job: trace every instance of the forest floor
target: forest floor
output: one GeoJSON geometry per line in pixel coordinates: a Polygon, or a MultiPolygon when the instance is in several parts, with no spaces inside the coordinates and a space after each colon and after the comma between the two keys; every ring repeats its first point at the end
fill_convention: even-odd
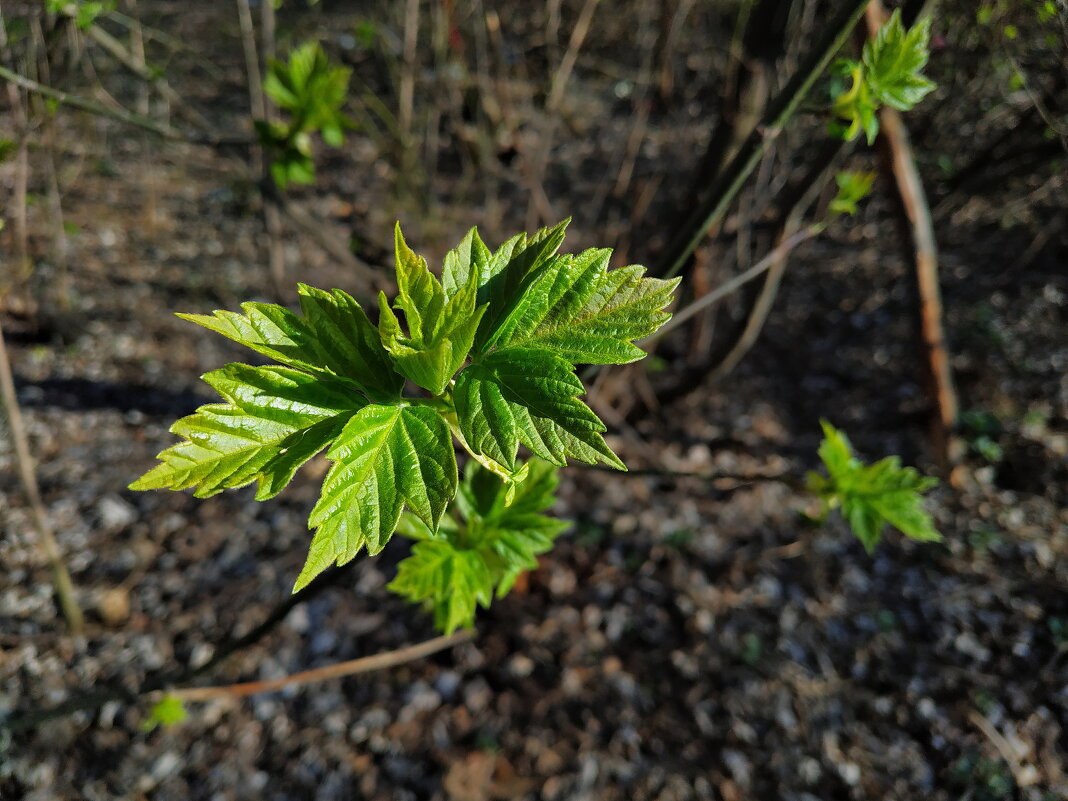
{"type": "MultiPolygon", "coordinates": [[[[1063,237],[1017,271],[1012,260],[1033,241],[1026,226],[1002,227],[962,214],[939,227],[946,324],[970,432],[960,487],[937,488],[928,499],[945,542],[919,545],[892,533],[870,557],[841,523],[807,524],[812,499],[773,476],[815,469],[821,415],[845,430],[867,459],[895,453],[931,472],[912,277],[900,251],[892,205],[878,198],[796,254],[757,348],[731,375],[611,425],[610,443],[634,471],[623,476],[578,466],[564,470],[558,514],[576,523],[525,586],[480,615],[474,641],[400,668],[237,701],[193,704],[186,722],[142,732],[148,706],[118,703],[47,721],[0,744],[0,799],[257,799],[684,801],[690,799],[1053,801],[1068,798],[1068,289],[1063,237]]],[[[41,262],[33,287],[65,287],[66,306],[44,305],[32,319],[9,311],[4,324],[47,509],[88,612],[86,637],[73,641],[63,631],[8,452],[0,455],[0,711],[15,717],[103,687],[135,687],[150,676],[206,663],[221,644],[254,628],[287,597],[310,540],[305,520],[326,463],[314,462],[278,499],[258,504],[249,489],[197,501],[186,494],[125,490],[173,439],[167,426],[211,398],[198,375],[246,355],[237,346],[172,316],[274,298],[266,273],[261,219],[250,208],[231,155],[191,145],[159,143],[83,117],[60,115],[61,137],[81,171],[63,193],[70,245],[64,274],[49,261],[45,211],[32,208],[41,262]]],[[[403,646],[433,636],[429,616],[385,591],[404,546],[397,540],[377,558],[360,558],[291,611],[271,633],[212,672],[209,683],[269,678],[403,646]]],[[[298,203],[336,232],[352,217],[384,241],[393,215],[405,217],[374,149],[357,136],[342,155],[334,155],[318,189],[297,191],[298,203]]],[[[481,216],[470,204],[413,225],[408,242],[434,259],[481,216]]],[[[289,243],[290,279],[351,288],[354,277],[295,235],[289,243]]],[[[682,337],[665,348],[659,370],[629,368],[625,381],[650,396],[686,359],[682,337]]],[[[671,176],[687,173],[666,135],[645,166],[671,176]]],[[[577,214],[568,248],[595,244],[602,231],[577,214]]],[[[495,240],[521,215],[504,201],[495,240]]],[[[590,403],[619,401],[609,375],[590,403]]]]}

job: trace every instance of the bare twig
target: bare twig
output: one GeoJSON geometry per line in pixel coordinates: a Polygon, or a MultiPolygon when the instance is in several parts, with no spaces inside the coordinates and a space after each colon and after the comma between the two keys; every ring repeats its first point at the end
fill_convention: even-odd
{"type": "Polygon", "coordinates": [[[824,228],[819,224],[812,224],[785,239],[762,259],[747,270],[694,301],[674,314],[671,319],[654,334],[641,340],[636,344],[643,346],[656,341],[711,305],[741,288],[746,283],[754,279],[769,269],[800,244],[818,235],[824,228]]]}
{"type": "MultiPolygon", "coordinates": [[[[21,280],[25,275],[29,266],[27,199],[29,169],[28,152],[28,124],[21,91],[15,83],[9,83],[7,88],[9,103],[17,140],[17,150],[15,158],[15,172],[13,206],[16,263],[13,280],[21,280]]],[[[0,59],[15,66],[6,34],[6,23],[0,8],[0,59]]],[[[0,65],[0,69],[7,73],[6,64],[0,65]]]]}
{"type": "MultiPolygon", "coordinates": [[[[788,262],[788,253],[783,253],[770,265],[758,294],[749,310],[743,329],[720,360],[708,373],[710,379],[717,379],[728,373],[740,362],[753,346],[762,330],[773,305],[788,262]]],[[[827,178],[844,147],[844,141],[831,139],[813,160],[813,165],[797,186],[797,190],[792,193],[794,199],[785,201],[785,212],[778,236],[778,244],[783,243],[800,230],[803,215],[825,186],[827,178]]]]}
{"type": "Polygon", "coordinates": [[[148,117],[120,108],[115,108],[84,97],[50,87],[16,73],[4,66],[0,66],[0,76],[11,84],[71,106],[97,115],[111,118],[121,122],[143,128],[167,139],[206,144],[220,143],[219,139],[214,137],[208,138],[192,136],[174,127],[160,123],[148,117]]]}
{"type": "Polygon", "coordinates": [[[558,121],[558,112],[580,51],[589,31],[599,0],[586,0],[572,31],[567,48],[553,76],[544,109],[546,120],[541,134],[536,158],[530,163],[527,174],[531,196],[527,214],[527,228],[536,228],[539,217],[547,223],[556,217],[544,188],[544,179],[552,146],[552,142],[558,121]]]}
{"type": "MultiPolygon", "coordinates": [[[[255,120],[269,121],[269,107],[262,88],[262,74],[254,24],[248,0],[236,0],[241,34],[242,47],[245,63],[251,114],[255,120]]],[[[265,229],[267,233],[268,249],[269,275],[276,295],[281,295],[284,286],[285,264],[285,254],[279,209],[265,197],[263,209],[265,229]]],[[[267,10],[272,4],[268,1],[263,4],[262,29],[264,53],[269,47],[273,52],[273,9],[267,10]]],[[[262,176],[261,181],[272,182],[265,154],[257,143],[252,149],[251,159],[253,172],[262,176]]]]}
{"type": "MultiPolygon", "coordinates": [[[[898,111],[884,106],[880,111],[880,131],[890,150],[892,172],[901,202],[910,227],[920,302],[920,332],[926,352],[926,365],[936,411],[932,419],[934,451],[943,471],[947,475],[954,459],[952,439],[958,416],[958,405],[942,321],[942,307],[939,287],[937,250],[931,214],[909,140],[908,131],[898,111]]],[[[886,17],[880,0],[872,0],[867,12],[869,35],[874,36],[886,17]]]]}
{"type": "MultiPolygon", "coordinates": [[[[162,74],[150,69],[145,60],[143,50],[140,54],[129,49],[113,36],[98,25],[92,24],[85,29],[86,35],[108,52],[129,71],[150,85],[154,86],[163,99],[191,124],[203,132],[210,133],[213,129],[211,123],[192,107],[185,103],[181,97],[170,85],[162,74]]],[[[61,13],[69,17],[75,17],[78,12],[75,4],[68,4],[61,13]]],[[[131,35],[135,33],[140,38],[140,32],[134,19],[130,27],[131,35]]]]}
{"type": "Polygon", "coordinates": [[[848,36],[863,12],[868,0],[850,0],[827,24],[823,38],[815,45],[807,58],[788,83],[770,102],[760,124],[753,130],[728,164],[718,175],[704,202],[697,206],[681,227],[662,257],[657,274],[667,277],[675,276],[685,265],[710,228],[721,221],[736,194],[791,118],[848,36]]]}
{"type": "MultiPolygon", "coordinates": [[[[44,116],[42,140],[46,173],[50,223],[52,230],[52,258],[56,268],[55,294],[58,305],[63,309],[70,305],[70,289],[68,267],[68,244],[63,215],[62,198],[56,159],[57,146],[56,141],[56,124],[55,115],[49,114],[44,116]]],[[[50,83],[50,65],[44,33],[41,27],[39,18],[34,17],[31,22],[31,29],[34,40],[40,42],[44,47],[44,51],[39,60],[39,75],[45,83],[50,83]]]]}
{"type": "Polygon", "coordinates": [[[417,63],[416,64],[419,24],[419,0],[406,0],[403,34],[403,60],[398,97],[398,113],[397,117],[402,138],[401,146],[407,151],[411,146],[412,127],[414,116],[414,91],[417,63]]]}
{"type": "Polygon", "coordinates": [[[38,486],[25,428],[19,407],[2,328],[0,326],[0,393],[14,448],[17,466],[27,500],[31,507],[38,536],[38,543],[42,553],[52,570],[54,587],[64,616],[71,633],[77,635],[82,632],[84,625],[83,615],[76,598],[74,587],[45,510],[38,486]]]}
{"type": "Polygon", "coordinates": [[[446,636],[440,636],[411,646],[292,674],[278,679],[207,687],[180,688],[164,691],[167,696],[176,696],[186,701],[205,701],[228,697],[244,697],[256,694],[280,690],[284,688],[371,672],[401,665],[430,655],[473,639],[475,633],[469,629],[446,636]]]}
{"type": "Polygon", "coordinates": [[[1027,753],[1020,750],[999,731],[990,720],[973,709],[968,716],[970,722],[978,728],[991,743],[1010,768],[1017,786],[1022,788],[1036,784],[1037,773],[1034,767],[1026,762],[1027,753]]]}

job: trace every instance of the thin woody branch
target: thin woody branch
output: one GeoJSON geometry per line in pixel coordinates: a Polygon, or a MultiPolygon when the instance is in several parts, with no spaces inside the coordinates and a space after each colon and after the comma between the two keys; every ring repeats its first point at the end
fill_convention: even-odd
{"type": "Polygon", "coordinates": [[[186,701],[204,701],[227,697],[244,697],[260,693],[276,691],[289,687],[329,680],[386,669],[420,659],[438,652],[472,640],[476,634],[470,630],[464,630],[448,636],[441,636],[410,646],[348,661],[300,672],[276,679],[206,687],[179,688],[165,691],[166,695],[180,698],[186,701]]]}

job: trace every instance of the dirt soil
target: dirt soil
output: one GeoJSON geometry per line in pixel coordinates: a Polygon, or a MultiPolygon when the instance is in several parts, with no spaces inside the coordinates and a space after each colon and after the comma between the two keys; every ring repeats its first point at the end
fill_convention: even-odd
{"type": "MultiPolygon", "coordinates": [[[[1029,196],[1037,184],[1028,179],[999,186],[977,206],[944,215],[939,227],[946,322],[968,428],[959,488],[944,484],[929,497],[944,543],[916,545],[893,533],[870,557],[840,522],[806,523],[813,502],[793,483],[759,478],[815,469],[821,415],[845,430],[869,459],[893,453],[932,472],[913,286],[885,185],[854,220],[840,222],[794,257],[759,345],[730,376],[611,424],[610,443],[634,471],[624,476],[575,466],[564,471],[558,514],[576,523],[520,591],[479,616],[475,641],[397,669],[234,701],[191,704],[186,722],[146,733],[148,705],[117,702],[50,720],[0,743],[0,799],[171,799],[574,800],[986,801],[1068,799],[1068,241],[1060,230],[1019,270],[1013,260],[1034,242],[1033,223],[998,220],[1012,199],[1024,198],[1040,224],[1065,211],[1064,194],[1029,196]]],[[[69,247],[65,272],[51,259],[46,203],[31,206],[38,312],[1,311],[43,495],[89,619],[84,638],[65,636],[8,449],[0,447],[0,711],[14,718],[99,689],[138,687],[144,680],[203,665],[227,642],[252,630],[286,599],[310,541],[305,521],[326,463],[312,463],[278,499],[258,504],[248,489],[197,501],[187,494],[125,490],[173,440],[167,426],[212,397],[197,376],[248,353],[172,315],[274,299],[266,273],[263,228],[231,153],[155,140],[73,112],[59,117],[69,247]]],[[[212,684],[273,677],[399,647],[434,635],[429,617],[385,591],[406,546],[398,539],[377,558],[359,558],[290,611],[268,635],[197,681],[212,684]]],[[[395,177],[368,138],[356,133],[344,151],[329,156],[316,189],[296,191],[297,202],[337,235],[353,220],[385,242],[392,217],[413,218],[408,242],[435,258],[486,210],[477,204],[439,206],[428,222],[390,192],[395,177]]],[[[707,122],[682,105],[654,111],[637,171],[682,184],[707,122]]],[[[569,129],[556,133],[558,163],[578,165],[626,146],[630,108],[601,100],[604,127],[593,156],[569,129]]],[[[356,278],[294,232],[288,240],[289,279],[352,289],[356,278]]],[[[183,87],[223,123],[243,110],[240,54],[219,51],[226,78],[206,101],[196,80],[183,87]]],[[[686,360],[686,335],[666,344],[660,371],[631,370],[625,384],[654,394],[686,360]]],[[[582,208],[598,171],[586,164],[572,187],[550,173],[548,185],[558,208],[582,208]]],[[[484,235],[494,241],[521,227],[527,201],[503,193],[484,235]]],[[[572,94],[609,97],[598,51],[580,61],[572,94]]],[[[607,229],[575,211],[574,248],[597,243],[607,229]]],[[[590,403],[621,403],[610,374],[590,403]]],[[[915,123],[930,140],[939,125],[919,113],[915,123]]]]}

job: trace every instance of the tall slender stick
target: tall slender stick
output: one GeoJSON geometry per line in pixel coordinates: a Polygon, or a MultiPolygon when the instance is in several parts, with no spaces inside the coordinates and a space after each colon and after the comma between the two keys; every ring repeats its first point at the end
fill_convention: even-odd
{"type": "MultiPolygon", "coordinates": [[[[7,88],[9,101],[17,139],[17,151],[15,159],[14,212],[14,228],[16,263],[14,280],[20,280],[25,276],[29,263],[27,211],[29,162],[28,163],[27,119],[22,100],[22,94],[16,84],[9,83],[7,88]]],[[[6,21],[0,8],[0,59],[15,66],[6,32],[6,21]]],[[[0,65],[0,69],[6,71],[6,65],[0,65]]]]}
{"type": "Polygon", "coordinates": [[[536,159],[532,160],[526,170],[530,195],[526,223],[528,229],[536,228],[539,218],[548,225],[556,216],[545,190],[543,181],[547,169],[558,120],[557,115],[581,49],[590,29],[594,13],[600,0],[586,0],[569,38],[568,46],[552,78],[544,110],[546,119],[542,130],[536,159]]]}
{"type": "MultiPolygon", "coordinates": [[[[267,66],[274,57],[274,13],[271,1],[267,0],[262,4],[261,25],[262,47],[257,45],[255,28],[248,0],[236,0],[246,69],[250,107],[253,119],[270,122],[271,113],[262,88],[261,49],[264,55],[264,62],[267,66]]],[[[264,226],[267,233],[269,274],[275,294],[281,295],[284,289],[285,256],[279,208],[265,195],[263,201],[264,226]]],[[[256,145],[251,149],[252,171],[265,182],[272,182],[266,155],[260,146],[256,145]]]]}
{"type": "MultiPolygon", "coordinates": [[[[939,285],[937,247],[931,214],[921,178],[915,162],[907,130],[899,112],[885,105],[880,111],[880,131],[890,151],[892,173],[901,203],[909,224],[920,304],[920,333],[926,352],[926,366],[935,408],[932,418],[932,437],[937,459],[944,473],[948,473],[953,461],[952,442],[958,415],[958,405],[942,321],[942,306],[939,285]]],[[[866,18],[870,35],[874,37],[886,16],[880,0],[871,0],[866,18]]]]}
{"type": "Polygon", "coordinates": [[[12,374],[2,330],[0,325],[0,393],[14,448],[19,475],[28,502],[32,509],[40,550],[52,569],[54,587],[64,616],[71,633],[77,635],[82,632],[84,625],[83,613],[76,599],[74,587],[49,521],[40,495],[25,428],[19,407],[12,374]]]}
{"type": "Polygon", "coordinates": [[[658,340],[708,307],[736,291],[744,285],[767,271],[783,259],[797,246],[821,233],[824,227],[822,224],[812,224],[783,239],[776,247],[750,268],[722,284],[714,290],[705,294],[673,314],[671,319],[655,333],[641,340],[637,344],[641,346],[658,340]]]}

